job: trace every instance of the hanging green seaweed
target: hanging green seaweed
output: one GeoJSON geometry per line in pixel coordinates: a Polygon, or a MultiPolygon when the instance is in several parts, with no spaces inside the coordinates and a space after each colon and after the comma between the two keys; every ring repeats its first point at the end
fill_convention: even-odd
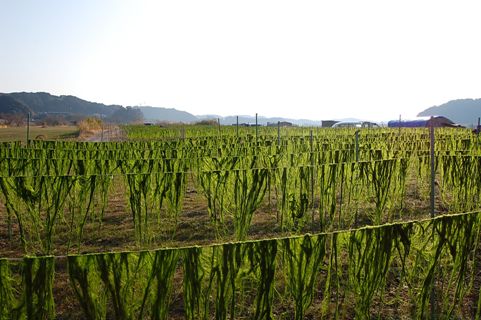
{"type": "Polygon", "coordinates": [[[258,278],[257,282],[258,282],[256,297],[256,308],[255,313],[252,319],[264,319],[268,320],[272,319],[273,298],[276,267],[277,242],[274,238],[273,240],[260,241],[251,243],[249,244],[252,248],[250,252],[249,260],[251,264],[251,269],[257,270],[258,278]]]}
{"type": "Polygon", "coordinates": [[[244,240],[247,236],[248,231],[251,224],[253,214],[262,202],[267,189],[267,183],[268,169],[253,169],[251,170],[236,170],[230,177],[230,182],[229,187],[232,191],[229,193],[230,207],[234,217],[234,226],[236,239],[240,240],[244,240]]]}
{"type": "MultiPolygon", "coordinates": [[[[355,312],[357,318],[370,318],[370,308],[376,293],[380,294],[385,284],[387,275],[395,248],[409,249],[410,245],[408,240],[412,225],[408,224],[406,226],[398,225],[387,225],[382,228],[368,228],[351,232],[349,242],[349,283],[356,299],[355,312]],[[395,245],[399,242],[403,242],[403,246],[395,245]]],[[[408,253],[403,251],[402,256],[405,257],[408,253]]]]}
{"type": "Polygon", "coordinates": [[[70,282],[86,318],[89,319],[105,319],[107,310],[106,304],[107,295],[101,283],[101,281],[97,271],[96,259],[94,255],[86,255],[82,256],[68,256],[68,270],[70,282]]]}
{"type": "Polygon", "coordinates": [[[278,183],[277,190],[279,190],[278,201],[278,209],[281,213],[280,224],[282,229],[291,230],[301,230],[307,219],[307,214],[310,204],[313,200],[311,197],[311,171],[309,167],[289,167],[285,168],[280,168],[276,170],[276,177],[275,181],[278,183]]]}
{"type": "Polygon", "coordinates": [[[55,319],[55,307],[53,295],[54,269],[54,265],[55,261],[53,257],[34,257],[32,258],[25,258],[20,262],[9,262],[4,259],[0,259],[0,319],[55,319]],[[16,282],[12,273],[13,267],[21,276],[21,282],[16,282]]]}
{"type": "Polygon", "coordinates": [[[14,307],[14,298],[12,284],[12,280],[10,272],[10,265],[8,260],[4,259],[0,259],[0,319],[8,319],[12,314],[12,310],[14,307]]]}
{"type": "Polygon", "coordinates": [[[173,284],[173,278],[179,257],[179,250],[159,250],[154,253],[148,252],[141,252],[139,258],[139,262],[144,259],[152,262],[146,283],[145,288],[139,287],[144,291],[139,312],[137,318],[142,319],[150,312],[150,319],[158,320],[167,319],[171,294],[172,294],[173,284]],[[148,307],[150,303],[150,309],[148,307]]]}
{"type": "Polygon", "coordinates": [[[333,223],[336,210],[337,202],[337,197],[339,169],[340,166],[337,164],[330,164],[328,165],[324,165],[319,167],[318,174],[318,178],[320,191],[319,218],[320,229],[324,231],[324,230],[328,230],[328,226],[333,226],[332,223],[333,223]]]}
{"type": "Polygon", "coordinates": [[[326,252],[326,245],[325,247],[326,236],[321,235],[315,236],[306,235],[302,237],[281,239],[283,255],[282,256],[282,262],[286,276],[288,293],[293,297],[295,304],[295,319],[304,319],[305,312],[312,303],[314,295],[315,284],[320,272],[320,266],[326,252]]]}
{"type": "Polygon", "coordinates": [[[111,179],[110,177],[93,175],[89,176],[77,176],[73,187],[69,197],[69,208],[70,216],[67,221],[69,226],[69,241],[67,247],[67,254],[71,246],[72,241],[76,240],[77,246],[77,250],[80,251],[84,228],[88,221],[96,219],[101,220],[103,216],[103,211],[106,205],[106,197],[108,190],[108,186],[103,187],[105,184],[109,184],[111,179]],[[95,199],[97,194],[101,194],[102,206],[100,215],[95,215],[95,199]]]}
{"type": "Polygon", "coordinates": [[[210,262],[208,266],[202,261],[204,257],[204,249],[199,247],[192,247],[184,250],[183,264],[184,270],[183,286],[184,290],[184,295],[185,315],[188,320],[201,319],[209,319],[209,295],[205,292],[204,279],[209,278],[210,266],[210,262]]]}
{"type": "Polygon", "coordinates": [[[51,253],[55,234],[55,229],[60,218],[63,217],[65,204],[67,197],[75,182],[74,178],[67,176],[50,177],[48,176],[41,176],[37,177],[24,177],[0,178],[0,186],[6,201],[6,208],[10,215],[14,215],[18,223],[21,240],[25,253],[35,252],[36,253],[47,254],[51,253]]]}
{"type": "Polygon", "coordinates": [[[51,319],[55,317],[55,306],[53,296],[54,266],[54,257],[45,257],[43,258],[24,258],[24,265],[25,296],[26,312],[27,319],[51,319]]]}
{"type": "Polygon", "coordinates": [[[210,218],[216,229],[217,233],[219,233],[219,228],[223,227],[224,223],[225,199],[225,195],[229,192],[227,185],[230,173],[235,167],[239,160],[239,157],[225,157],[221,158],[202,158],[202,162],[199,166],[199,171],[197,174],[197,180],[207,200],[207,207],[210,218]]]}
{"type": "Polygon", "coordinates": [[[215,288],[215,319],[236,319],[236,292],[239,286],[239,278],[243,273],[248,272],[248,267],[246,263],[247,251],[250,249],[248,243],[239,243],[235,244],[225,244],[221,246],[217,246],[213,247],[212,260],[209,283],[209,287],[215,288]]]}
{"type": "Polygon", "coordinates": [[[102,319],[114,317],[116,319],[148,318],[155,319],[167,319],[173,277],[177,264],[179,255],[178,250],[158,250],[153,252],[102,254],[83,256],[69,256],[69,271],[71,282],[85,314],[88,318],[102,319]]]}
{"type": "Polygon", "coordinates": [[[151,214],[151,206],[148,205],[152,200],[152,193],[151,184],[152,176],[147,174],[134,175],[134,174],[125,175],[129,189],[128,197],[132,215],[132,219],[135,231],[135,238],[138,243],[148,243],[150,239],[149,230],[149,217],[151,214]]]}

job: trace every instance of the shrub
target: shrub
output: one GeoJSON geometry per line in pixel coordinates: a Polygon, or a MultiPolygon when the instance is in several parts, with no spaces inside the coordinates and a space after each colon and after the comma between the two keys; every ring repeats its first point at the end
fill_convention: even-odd
{"type": "Polygon", "coordinates": [[[102,128],[103,123],[101,119],[94,117],[89,117],[80,121],[78,124],[79,129],[81,133],[92,132],[92,131],[101,130],[102,128]]]}

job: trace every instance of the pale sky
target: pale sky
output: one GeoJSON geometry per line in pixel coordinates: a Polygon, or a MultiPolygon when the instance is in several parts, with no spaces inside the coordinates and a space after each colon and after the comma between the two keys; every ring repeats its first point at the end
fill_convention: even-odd
{"type": "Polygon", "coordinates": [[[190,1],[52,0],[0,0],[0,92],[43,91],[58,95],[69,94],[91,101],[112,104],[172,107],[195,114],[244,115],[278,116],[316,120],[352,117],[375,121],[413,117],[425,108],[459,98],[481,98],[481,1],[390,1],[386,0],[372,1],[266,1],[260,0],[226,1],[194,0],[190,1]]]}

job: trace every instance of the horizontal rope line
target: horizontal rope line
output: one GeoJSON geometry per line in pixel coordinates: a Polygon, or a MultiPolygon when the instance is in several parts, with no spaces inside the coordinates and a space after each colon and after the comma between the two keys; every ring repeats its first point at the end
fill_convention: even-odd
{"type": "Polygon", "coordinates": [[[470,212],[445,214],[431,218],[426,218],[395,222],[372,226],[365,226],[357,228],[315,233],[307,233],[300,235],[282,237],[278,237],[241,241],[235,241],[216,243],[205,245],[196,245],[165,248],[161,248],[146,250],[115,251],[91,253],[80,254],[37,256],[25,256],[21,258],[11,258],[5,257],[0,259],[5,261],[22,261],[25,259],[43,259],[41,258],[65,259],[72,257],[95,256],[109,254],[118,254],[131,253],[136,254],[148,252],[152,252],[172,250],[186,250],[194,248],[206,248],[219,247],[228,244],[258,243],[268,241],[274,241],[292,239],[299,239],[308,236],[329,236],[337,234],[341,234],[357,232],[367,230],[373,230],[385,228],[385,227],[400,226],[419,223],[432,222],[448,218],[472,215],[481,214],[481,211],[472,211],[470,212]]]}

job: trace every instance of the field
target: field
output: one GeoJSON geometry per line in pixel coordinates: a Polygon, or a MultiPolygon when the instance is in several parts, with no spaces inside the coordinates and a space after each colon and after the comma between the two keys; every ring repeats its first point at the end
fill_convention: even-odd
{"type": "Polygon", "coordinates": [[[283,319],[380,318],[384,319],[441,318],[479,318],[481,281],[479,242],[481,219],[479,208],[481,193],[481,145],[479,137],[464,129],[435,129],[434,158],[431,158],[429,129],[364,129],[357,132],[349,129],[294,128],[247,128],[196,126],[160,127],[130,126],[123,128],[125,141],[99,142],[59,141],[3,142],[0,152],[0,318],[119,319],[283,319]]]}
{"type": "MultiPolygon", "coordinates": [[[[49,127],[35,126],[30,126],[29,139],[53,140],[64,139],[70,139],[78,137],[79,131],[76,126],[53,126],[49,127]]],[[[0,142],[4,142],[13,141],[19,140],[26,141],[27,137],[27,127],[7,127],[5,128],[0,128],[0,142]]]]}

